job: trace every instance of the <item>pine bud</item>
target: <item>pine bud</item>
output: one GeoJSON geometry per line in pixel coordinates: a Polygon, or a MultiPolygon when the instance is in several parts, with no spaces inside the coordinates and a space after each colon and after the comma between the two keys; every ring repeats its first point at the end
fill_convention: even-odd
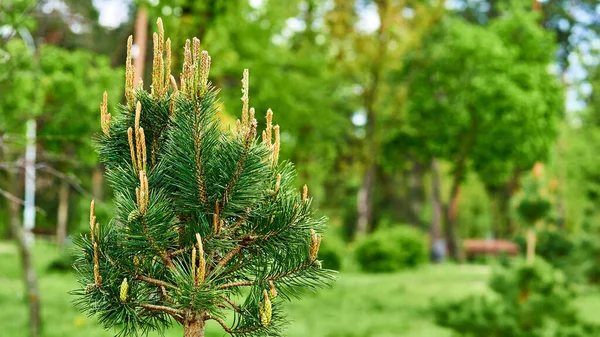
{"type": "Polygon", "coordinates": [[[84,294],[87,295],[91,294],[91,293],[97,289],[98,288],[94,285],[96,284],[89,284],[85,287],[84,292],[84,294]]]}
{"type": "Polygon", "coordinates": [[[278,294],[273,281],[271,281],[269,282],[270,288],[270,294],[272,298],[274,298],[278,296],[278,294]]]}
{"type": "Polygon", "coordinates": [[[124,278],[121,284],[120,289],[120,300],[124,303],[126,302],[128,294],[129,286],[127,280],[127,278],[124,278]]]}
{"type": "Polygon", "coordinates": [[[137,255],[134,255],[133,260],[134,264],[136,267],[140,266],[140,261],[137,255]]]}
{"type": "Polygon", "coordinates": [[[276,182],[275,187],[275,193],[277,193],[280,187],[281,179],[281,174],[279,174],[278,173],[276,182]]]}
{"type": "Polygon", "coordinates": [[[132,223],[140,220],[142,216],[140,212],[136,209],[135,209],[128,215],[128,219],[127,219],[129,223],[132,223]]]}
{"type": "Polygon", "coordinates": [[[272,317],[272,304],[270,300],[266,289],[263,292],[264,297],[264,301],[263,305],[259,308],[260,313],[260,317],[261,323],[265,327],[269,325],[270,322],[272,317]]]}
{"type": "Polygon", "coordinates": [[[321,237],[312,229],[310,230],[311,236],[311,245],[309,253],[310,257],[310,260],[313,261],[316,259],[319,249],[321,241],[321,237]]]}

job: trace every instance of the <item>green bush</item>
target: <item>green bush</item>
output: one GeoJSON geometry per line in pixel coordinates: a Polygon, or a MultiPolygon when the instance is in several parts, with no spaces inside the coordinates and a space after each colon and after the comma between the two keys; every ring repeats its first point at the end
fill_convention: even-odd
{"type": "Polygon", "coordinates": [[[342,266],[343,255],[345,250],[344,242],[338,237],[334,235],[329,235],[322,241],[319,250],[318,255],[318,259],[322,260],[322,264],[323,268],[334,270],[340,270],[342,266]]]}
{"type": "MultiPolygon", "coordinates": [[[[555,229],[544,229],[537,232],[536,238],[536,256],[541,257],[554,267],[563,271],[571,281],[580,282],[584,282],[588,281],[595,282],[598,278],[600,265],[597,257],[600,257],[600,242],[595,235],[587,235],[573,236],[563,230],[555,229]]],[[[520,252],[525,252],[526,239],[521,236],[514,240],[520,247],[520,252]]]]}
{"type": "Polygon", "coordinates": [[[415,228],[406,226],[397,226],[392,228],[382,229],[377,231],[359,242],[356,249],[355,254],[356,259],[362,270],[369,272],[391,272],[415,267],[427,261],[428,259],[428,240],[425,234],[421,231],[415,228]]]}
{"type": "Polygon", "coordinates": [[[572,285],[561,270],[555,268],[538,256],[531,266],[520,261],[507,268],[502,269],[494,273],[490,281],[490,286],[495,296],[472,296],[462,300],[448,303],[434,303],[433,310],[437,324],[454,330],[458,336],[479,336],[498,337],[502,336],[523,337],[564,336],[580,337],[600,335],[600,327],[583,322],[579,318],[573,303],[576,294],[572,285]]]}

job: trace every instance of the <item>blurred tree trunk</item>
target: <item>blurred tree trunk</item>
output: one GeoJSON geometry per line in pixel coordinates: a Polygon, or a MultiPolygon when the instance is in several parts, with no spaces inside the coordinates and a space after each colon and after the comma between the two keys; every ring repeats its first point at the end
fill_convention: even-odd
{"type": "Polygon", "coordinates": [[[418,160],[413,158],[411,168],[408,172],[409,173],[408,180],[408,187],[409,193],[408,197],[409,211],[409,220],[411,224],[420,227],[424,227],[421,218],[425,196],[423,180],[425,169],[425,165],[418,160]]]}
{"type": "Polygon", "coordinates": [[[447,248],[449,253],[456,261],[461,262],[463,261],[462,247],[460,245],[460,240],[458,230],[457,218],[461,192],[461,186],[459,174],[454,174],[449,203],[446,208],[445,235],[447,248]]]}
{"type": "Polygon", "coordinates": [[[366,162],[363,174],[361,186],[358,193],[357,200],[357,204],[358,218],[356,232],[358,236],[365,234],[369,229],[372,220],[373,204],[373,198],[377,160],[378,146],[376,138],[376,105],[379,93],[382,72],[385,62],[389,39],[388,28],[388,13],[389,2],[384,0],[378,0],[377,4],[380,23],[377,33],[376,47],[377,51],[376,57],[371,64],[369,71],[369,83],[365,84],[364,102],[364,106],[366,110],[366,130],[364,148],[364,153],[366,162]]]}
{"type": "Polygon", "coordinates": [[[485,187],[490,198],[493,220],[493,233],[495,238],[510,238],[515,233],[515,229],[510,217],[510,201],[518,187],[520,170],[515,170],[510,179],[500,186],[485,187]]]}
{"type": "Polygon", "coordinates": [[[63,179],[60,184],[59,191],[59,203],[57,213],[57,229],[56,236],[57,244],[60,249],[64,247],[65,240],[67,233],[68,215],[69,207],[69,203],[70,187],[67,181],[63,179]]]}
{"type": "MultiPolygon", "coordinates": [[[[29,320],[30,336],[37,337],[40,335],[40,304],[39,291],[36,272],[33,265],[31,253],[20,219],[20,206],[17,201],[9,200],[10,223],[12,232],[19,249],[24,278],[25,287],[27,298],[27,302],[29,306],[29,320]]],[[[9,175],[9,181],[12,181],[12,192],[17,191],[19,186],[18,181],[14,175],[9,175]]],[[[17,195],[15,192],[13,196],[17,195]]]]}
{"type": "Polygon", "coordinates": [[[452,175],[452,184],[450,192],[450,197],[447,205],[445,208],[445,226],[446,242],[449,254],[457,261],[462,263],[464,259],[462,246],[460,240],[457,220],[458,216],[461,188],[462,183],[466,176],[467,170],[467,161],[477,138],[479,122],[472,116],[468,133],[460,145],[460,149],[454,164],[455,166],[452,175]]]}
{"type": "Polygon", "coordinates": [[[139,81],[143,79],[144,73],[145,58],[146,54],[147,46],[148,20],[148,12],[146,6],[140,6],[137,11],[135,26],[134,44],[137,46],[137,55],[133,56],[134,60],[133,61],[135,69],[134,84],[136,87],[139,83],[139,81]]]}
{"type": "Polygon", "coordinates": [[[436,159],[432,159],[431,164],[431,195],[432,213],[431,236],[431,244],[432,260],[435,262],[440,262],[445,257],[445,253],[446,246],[443,242],[442,232],[441,234],[443,212],[441,198],[441,186],[439,172],[439,166],[436,159]]]}
{"type": "Polygon", "coordinates": [[[369,164],[363,177],[361,186],[358,192],[357,202],[358,222],[357,220],[356,234],[357,236],[364,235],[369,229],[372,216],[373,203],[372,199],[372,195],[374,187],[375,177],[375,166],[373,162],[372,164],[369,164]]]}

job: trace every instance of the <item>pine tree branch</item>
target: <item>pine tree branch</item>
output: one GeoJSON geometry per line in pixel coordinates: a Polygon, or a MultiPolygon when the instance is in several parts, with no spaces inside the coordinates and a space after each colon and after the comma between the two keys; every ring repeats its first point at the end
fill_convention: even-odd
{"type": "Polygon", "coordinates": [[[217,264],[213,270],[216,271],[220,268],[221,268],[236,255],[236,254],[240,252],[243,247],[241,244],[239,245],[233,249],[222,258],[217,264]]]}
{"type": "Polygon", "coordinates": [[[171,315],[174,318],[180,322],[183,322],[183,317],[185,316],[185,312],[182,310],[175,309],[170,307],[159,305],[147,304],[143,303],[138,305],[138,306],[146,309],[152,311],[164,312],[171,315]]]}
{"type": "MultiPolygon", "coordinates": [[[[274,281],[279,280],[285,277],[300,271],[312,265],[314,263],[312,262],[305,263],[291,270],[275,275],[262,279],[262,281],[274,281]]],[[[256,280],[250,280],[246,281],[241,281],[233,282],[221,285],[214,287],[217,289],[225,289],[233,287],[246,286],[251,286],[255,284],[256,280]]]]}
{"type": "Polygon", "coordinates": [[[178,289],[176,286],[170,283],[163,281],[151,278],[147,276],[137,274],[136,278],[139,280],[149,283],[159,286],[168,288],[176,290],[178,289]]]}
{"type": "Polygon", "coordinates": [[[141,218],[143,219],[141,220],[144,232],[144,234],[152,247],[161,258],[166,265],[171,269],[175,269],[175,266],[172,261],[168,253],[157,246],[152,236],[150,235],[147,223],[146,223],[145,219],[141,218]]]}
{"type": "Polygon", "coordinates": [[[168,255],[171,257],[178,255],[185,252],[189,250],[189,247],[184,248],[180,249],[170,252],[168,252],[168,255]]]}
{"type": "Polygon", "coordinates": [[[241,238],[239,244],[222,258],[212,270],[211,270],[209,275],[215,272],[220,268],[224,267],[226,263],[230,261],[234,257],[246,246],[250,245],[254,240],[258,238],[258,236],[254,234],[248,234],[241,238]]]}
{"type": "Polygon", "coordinates": [[[253,133],[251,130],[245,138],[244,143],[244,147],[243,152],[238,162],[238,166],[236,170],[228,183],[227,183],[224,195],[221,204],[221,209],[223,209],[229,200],[229,198],[242,173],[252,142],[253,138],[253,133]]]}
{"type": "Polygon", "coordinates": [[[217,321],[227,333],[231,334],[242,333],[249,333],[257,330],[261,328],[263,327],[261,325],[257,325],[250,328],[242,329],[233,329],[227,326],[223,320],[218,317],[211,316],[206,314],[205,319],[208,320],[212,320],[210,319],[217,321]]]}
{"type": "Polygon", "coordinates": [[[235,303],[230,299],[224,296],[221,296],[230,306],[234,308],[235,311],[240,312],[241,312],[240,306],[235,303]]]}

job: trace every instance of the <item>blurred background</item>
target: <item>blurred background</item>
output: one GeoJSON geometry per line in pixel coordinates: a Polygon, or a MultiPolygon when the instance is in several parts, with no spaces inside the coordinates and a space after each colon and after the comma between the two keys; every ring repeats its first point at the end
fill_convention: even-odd
{"type": "MultiPolygon", "coordinates": [[[[221,90],[220,117],[225,126],[234,123],[241,111],[241,79],[243,68],[250,68],[250,105],[256,108],[260,126],[269,107],[282,129],[282,157],[295,163],[299,172],[297,186],[308,185],[321,214],[331,219],[320,254],[324,267],[339,270],[339,280],[333,288],[289,305],[289,336],[513,336],[598,336],[600,301],[600,97],[600,4],[593,0],[11,0],[0,0],[0,336],[28,336],[36,325],[40,336],[112,336],[116,331],[106,331],[72,307],[68,292],[76,287],[69,236],[87,233],[89,199],[95,198],[99,223],[110,221],[113,193],[94,152],[93,137],[100,132],[100,105],[104,90],[108,92],[110,113],[118,113],[117,104],[124,102],[124,67],[127,37],[134,34],[133,57],[138,76],[149,89],[152,57],[152,34],[160,16],[173,46],[173,73],[179,76],[185,39],[197,36],[212,58],[211,81],[221,90]],[[526,231],[535,232],[535,263],[520,263],[531,241],[526,231]],[[576,334],[563,331],[566,326],[578,326],[576,334]]],[[[223,336],[217,326],[208,325],[208,336],[223,336]]],[[[175,327],[166,334],[175,337],[183,333],[175,327]]]]}

